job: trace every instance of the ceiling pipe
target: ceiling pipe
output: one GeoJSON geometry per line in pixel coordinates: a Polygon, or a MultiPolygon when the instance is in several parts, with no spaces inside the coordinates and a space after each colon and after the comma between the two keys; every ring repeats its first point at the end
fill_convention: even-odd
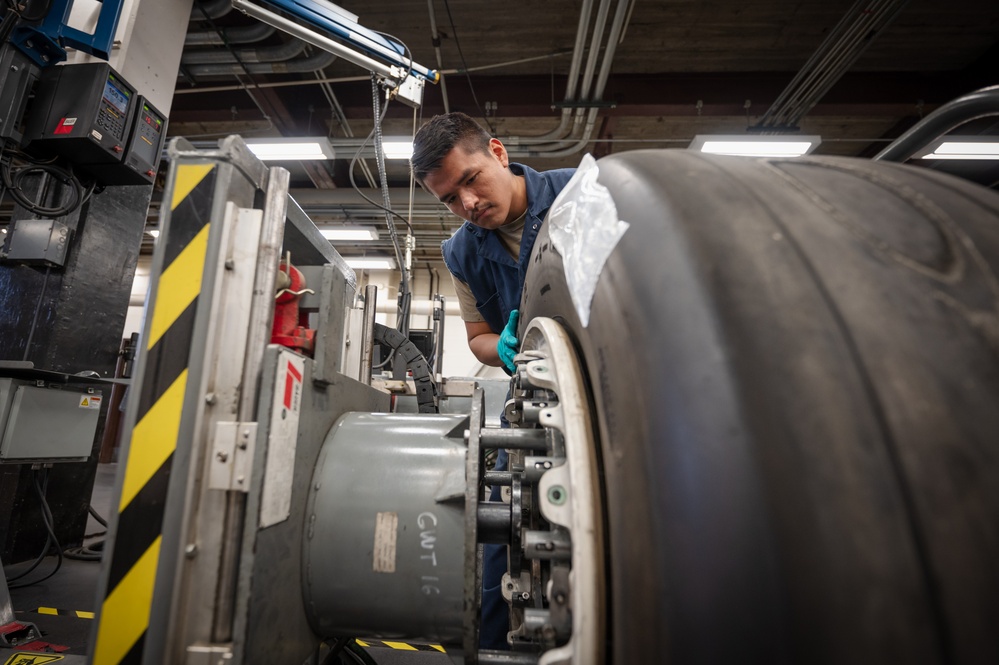
{"type": "Polygon", "coordinates": [[[230,0],[207,0],[204,2],[195,2],[191,9],[190,21],[197,21],[214,20],[225,16],[233,10],[230,0]]]}
{"type": "Polygon", "coordinates": [[[336,60],[336,56],[330,53],[317,50],[314,54],[301,58],[285,61],[262,63],[249,63],[242,65],[238,63],[222,64],[192,65],[187,68],[190,75],[198,79],[205,78],[240,75],[246,73],[253,75],[262,74],[306,73],[319,72],[329,66],[336,60]]]}
{"type": "Polygon", "coordinates": [[[812,81],[801,86],[792,97],[790,106],[791,122],[795,124],[814,107],[815,103],[842,77],[863,53],[876,37],[895,17],[906,4],[908,0],[883,0],[879,3],[873,3],[856,19],[840,45],[827,55],[827,61],[812,81]]]}
{"type": "Polygon", "coordinates": [[[909,0],[857,0],[810,57],[752,129],[778,131],[797,128],[797,124],[832,87],[860,57],[877,36],[887,28],[907,4],[909,0]]]}
{"type": "Polygon", "coordinates": [[[259,42],[272,36],[276,31],[274,27],[261,23],[254,23],[250,25],[223,28],[221,37],[215,30],[208,31],[190,32],[186,34],[184,48],[210,46],[221,46],[259,42]]]}
{"type": "MultiPolygon", "coordinates": [[[[591,38],[586,67],[583,74],[583,79],[577,101],[592,101],[600,96],[597,92],[592,97],[590,92],[597,63],[600,57],[601,43],[605,36],[606,23],[609,15],[611,4],[610,0],[601,0],[591,38]]],[[[580,106],[575,109],[572,132],[576,133],[581,126],[584,109],[580,106]]],[[[619,7],[627,0],[619,0],[619,7]]],[[[566,99],[567,103],[574,100],[566,99]]]]}
{"type": "Polygon", "coordinates": [[[999,85],[984,88],[958,98],[941,106],[920,121],[874,157],[874,160],[897,162],[903,162],[924,147],[961,125],[979,118],[991,116],[999,116],[999,85]]]}
{"type": "Polygon", "coordinates": [[[181,63],[186,67],[193,65],[255,63],[270,63],[290,60],[302,54],[307,45],[299,39],[290,39],[276,46],[253,48],[245,48],[233,50],[225,49],[185,52],[182,56],[181,63]]]}
{"type": "MultiPolygon", "coordinates": [[[[437,25],[434,4],[434,0],[428,0],[429,19],[431,24],[432,42],[435,51],[438,70],[441,74],[439,80],[439,84],[441,88],[444,109],[446,113],[450,113],[450,108],[443,68],[442,56],[440,46],[441,40],[437,25]]],[[[585,0],[587,3],[591,0],[585,0]]]]}
{"type": "MultiPolygon", "coordinates": [[[[602,62],[593,93],[589,99],[593,104],[601,99],[608,80],[617,46],[621,43],[621,39],[633,0],[620,0],[609,32],[602,62]]],[[[582,135],[575,140],[570,139],[549,145],[539,146],[528,149],[515,149],[509,153],[513,157],[542,157],[555,158],[573,155],[583,149],[589,142],[596,124],[596,120],[599,109],[595,106],[590,106],[582,135]]]]}
{"type": "MultiPolygon", "coordinates": [[[[578,21],[564,101],[569,102],[576,99],[579,74],[592,11],[592,0],[583,0],[578,21]]],[[[572,116],[572,109],[567,103],[562,110],[559,124],[552,130],[541,135],[530,137],[532,141],[540,140],[561,139],[565,137],[570,127],[570,120],[572,116]]],[[[593,57],[594,53],[591,51],[589,56],[593,57]]],[[[516,137],[513,142],[516,143],[516,137]]]]}

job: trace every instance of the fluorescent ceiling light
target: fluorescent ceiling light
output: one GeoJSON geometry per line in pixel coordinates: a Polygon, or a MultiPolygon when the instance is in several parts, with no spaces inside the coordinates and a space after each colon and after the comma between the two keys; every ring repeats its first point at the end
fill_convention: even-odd
{"type": "Polygon", "coordinates": [[[266,161],[280,161],[329,160],[334,158],[334,151],[327,137],[308,137],[301,138],[254,139],[246,142],[249,149],[260,159],[266,161]]]}
{"type": "Polygon", "coordinates": [[[999,138],[991,137],[961,136],[948,136],[934,141],[925,148],[916,153],[917,157],[924,159],[947,160],[999,160],[999,138]]]}
{"type": "Polygon", "coordinates": [[[320,229],[320,233],[326,238],[330,240],[351,241],[367,241],[380,239],[377,229],[370,227],[340,227],[338,228],[328,228],[320,229]]]}
{"type": "Polygon", "coordinates": [[[396,269],[396,264],[394,259],[386,257],[382,258],[372,257],[344,257],[348,266],[356,270],[392,270],[396,269]]]}
{"type": "Polygon", "coordinates": [[[157,238],[161,232],[157,229],[153,229],[146,232],[149,235],[154,238],[157,238]]]}
{"type": "Polygon", "coordinates": [[[390,139],[381,141],[384,153],[386,159],[409,159],[413,153],[413,144],[412,140],[406,139],[390,139]]]}
{"type": "Polygon", "coordinates": [[[795,136],[722,135],[696,135],[688,149],[711,154],[757,157],[795,157],[810,153],[821,143],[820,137],[815,135],[795,136]]]}

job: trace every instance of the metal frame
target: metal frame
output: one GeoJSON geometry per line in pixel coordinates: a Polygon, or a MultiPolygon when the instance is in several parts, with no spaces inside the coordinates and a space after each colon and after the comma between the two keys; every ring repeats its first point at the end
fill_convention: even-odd
{"type": "Polygon", "coordinates": [[[352,49],[309,27],[279,14],[248,0],[232,0],[233,7],[251,17],[301,39],[306,42],[355,64],[397,84],[401,83],[411,76],[416,75],[434,83],[440,78],[437,70],[431,70],[408,59],[391,47],[387,40],[355,23],[349,29],[335,20],[318,5],[309,1],[278,0],[267,4],[289,13],[312,26],[317,27],[361,48],[379,59],[352,49]]]}

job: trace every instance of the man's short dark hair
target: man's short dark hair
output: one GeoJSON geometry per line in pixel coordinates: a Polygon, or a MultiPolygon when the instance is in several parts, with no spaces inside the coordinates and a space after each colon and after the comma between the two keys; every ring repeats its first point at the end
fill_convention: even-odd
{"type": "Polygon", "coordinates": [[[476,122],[466,114],[459,112],[453,112],[442,115],[435,116],[421,127],[414,138],[413,154],[410,160],[411,169],[416,180],[422,184],[426,176],[438,169],[446,155],[455,147],[460,145],[464,150],[470,153],[477,151],[488,152],[491,136],[476,122]]]}

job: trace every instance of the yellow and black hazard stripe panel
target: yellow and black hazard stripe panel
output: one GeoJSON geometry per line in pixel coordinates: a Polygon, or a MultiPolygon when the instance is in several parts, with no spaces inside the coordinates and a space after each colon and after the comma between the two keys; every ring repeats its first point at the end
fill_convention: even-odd
{"type": "Polygon", "coordinates": [[[387,648],[405,651],[434,651],[446,653],[444,647],[438,644],[420,644],[394,641],[368,640],[355,639],[356,643],[360,646],[366,648],[387,648]]]}
{"type": "Polygon", "coordinates": [[[181,164],[176,167],[170,221],[153,308],[145,342],[146,355],[138,398],[138,406],[125,468],[115,539],[111,555],[107,585],[102,602],[92,665],[137,664],[141,661],[150,615],[169,480],[187,390],[188,364],[208,245],[209,223],[217,171],[215,164],[181,164]]]}
{"type": "Polygon", "coordinates": [[[84,619],[94,619],[95,613],[90,611],[74,610],[69,610],[47,607],[38,607],[33,610],[30,610],[29,613],[53,616],[67,616],[84,619]]]}

